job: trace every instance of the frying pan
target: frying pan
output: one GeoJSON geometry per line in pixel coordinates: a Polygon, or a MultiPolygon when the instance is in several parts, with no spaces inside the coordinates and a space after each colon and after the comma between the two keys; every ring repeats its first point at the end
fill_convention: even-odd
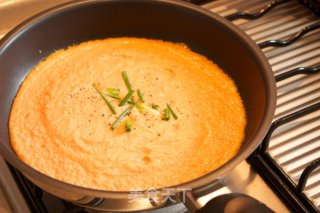
{"type": "Polygon", "coordinates": [[[152,209],[173,204],[171,203],[159,203],[146,198],[138,203],[128,203],[128,192],[119,192],[98,190],[76,186],[49,177],[35,170],[24,163],[16,156],[11,147],[8,132],[8,121],[11,105],[19,86],[30,69],[55,50],[67,47],[84,41],[110,37],[131,36],[166,40],[176,42],[182,42],[188,45],[192,50],[201,54],[216,62],[235,82],[245,105],[247,116],[246,134],[242,148],[236,156],[219,168],[197,179],[171,187],[177,189],[175,196],[178,200],[182,195],[181,189],[191,189],[187,194],[183,194],[186,198],[186,205],[193,204],[194,199],[211,191],[219,180],[227,175],[229,171],[249,156],[261,142],[271,123],[274,114],[276,102],[276,95],[275,82],[271,68],[262,52],[250,38],[231,23],[215,14],[194,5],[180,1],[158,0],[81,0],[61,5],[43,12],[29,19],[18,26],[4,37],[0,42],[0,138],[0,153],[5,159],[37,185],[47,191],[61,198],[86,207],[98,210],[128,211],[152,209]]]}

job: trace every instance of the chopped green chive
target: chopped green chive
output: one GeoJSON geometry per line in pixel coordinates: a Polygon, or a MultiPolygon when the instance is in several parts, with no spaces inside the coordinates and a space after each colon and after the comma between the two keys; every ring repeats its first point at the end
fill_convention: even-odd
{"type": "Polygon", "coordinates": [[[127,89],[129,92],[132,91],[132,88],[128,78],[128,76],[126,72],[127,71],[123,71],[122,73],[122,77],[126,85],[127,89]]]}
{"type": "MultiPolygon", "coordinates": [[[[140,113],[144,113],[144,111],[147,111],[158,116],[161,116],[161,112],[158,112],[159,106],[155,104],[152,104],[151,107],[143,104],[145,102],[144,95],[139,89],[137,90],[138,100],[136,101],[134,96],[135,90],[132,89],[130,82],[127,75],[126,71],[122,71],[122,77],[124,81],[127,88],[128,92],[124,98],[120,101],[119,106],[123,106],[128,104],[128,108],[125,109],[117,118],[114,122],[111,127],[112,130],[116,129],[121,123],[123,119],[129,115],[133,108],[137,108],[140,113]]],[[[111,88],[101,89],[97,83],[93,83],[93,87],[99,94],[105,102],[113,114],[116,114],[116,110],[112,105],[108,98],[109,97],[120,100],[120,89],[116,88],[111,88]]],[[[178,119],[178,117],[173,110],[169,104],[166,104],[167,107],[164,110],[163,116],[163,120],[170,120],[171,114],[174,119],[178,119]]],[[[125,130],[129,133],[132,129],[132,122],[128,116],[125,122],[125,130]]]]}
{"type": "Polygon", "coordinates": [[[98,86],[97,84],[93,84],[94,89],[98,92],[109,108],[112,113],[115,114],[116,114],[116,111],[112,105],[111,102],[109,102],[106,96],[100,91],[98,86]]]}
{"type": "Polygon", "coordinates": [[[177,116],[172,109],[168,103],[167,106],[167,107],[175,120],[178,118],[177,116]]]}
{"type": "Polygon", "coordinates": [[[131,105],[135,105],[137,103],[135,101],[129,100],[127,103],[131,105]]]}
{"type": "Polygon", "coordinates": [[[144,104],[141,104],[141,107],[151,113],[155,115],[160,116],[161,115],[160,112],[144,104]]]}
{"type": "Polygon", "coordinates": [[[136,107],[140,114],[143,114],[144,113],[144,109],[142,105],[143,104],[135,104],[136,107]]]}
{"type": "Polygon", "coordinates": [[[120,93],[120,89],[112,88],[109,88],[105,89],[104,93],[108,96],[116,99],[120,99],[119,97],[120,93]]]}
{"type": "Polygon", "coordinates": [[[170,118],[170,111],[167,107],[164,111],[164,115],[163,120],[167,120],[167,122],[170,118]]]}
{"type": "Polygon", "coordinates": [[[137,102],[133,103],[135,104],[128,107],[128,108],[124,110],[121,114],[116,120],[113,124],[112,127],[113,130],[116,129],[121,122],[125,116],[126,116],[131,112],[133,108],[137,106],[141,101],[140,97],[137,102]]]}
{"type": "Polygon", "coordinates": [[[129,107],[122,112],[120,116],[116,119],[112,126],[113,131],[115,129],[116,129],[121,122],[124,118],[124,117],[128,115],[134,107],[135,106],[131,106],[129,107]]]}
{"type": "Polygon", "coordinates": [[[144,109],[141,103],[145,102],[142,100],[144,100],[143,97],[144,99],[144,94],[140,94],[139,96],[138,94],[138,100],[135,104],[135,106],[139,112],[140,113],[142,114],[144,111],[144,109]]]}
{"type": "Polygon", "coordinates": [[[135,91],[134,90],[130,90],[124,98],[120,103],[119,106],[124,106],[130,99],[134,93],[135,91]]]}
{"type": "Polygon", "coordinates": [[[154,104],[153,103],[151,107],[153,107],[151,108],[156,110],[160,107],[158,105],[154,104]]]}
{"type": "Polygon", "coordinates": [[[132,123],[130,119],[128,118],[125,123],[125,129],[128,133],[129,132],[132,130],[132,123]]]}
{"type": "Polygon", "coordinates": [[[131,105],[135,105],[136,103],[135,96],[132,96],[130,99],[130,101],[129,99],[127,103],[131,105]]]}
{"type": "Polygon", "coordinates": [[[137,103],[142,103],[144,101],[142,100],[144,97],[144,93],[140,96],[139,97],[137,103]]]}
{"type": "Polygon", "coordinates": [[[142,102],[143,104],[145,101],[143,95],[139,89],[137,91],[138,95],[142,102]]]}

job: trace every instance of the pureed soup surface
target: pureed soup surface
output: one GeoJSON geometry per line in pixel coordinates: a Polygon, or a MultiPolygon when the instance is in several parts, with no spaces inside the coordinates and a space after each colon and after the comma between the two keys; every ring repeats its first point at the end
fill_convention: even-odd
{"type": "Polygon", "coordinates": [[[168,187],[195,179],[212,171],[230,160],[239,150],[243,141],[246,122],[244,106],[233,81],[215,64],[199,54],[193,52],[184,45],[157,40],[134,38],[113,38],[86,42],[57,51],[36,66],[27,77],[19,90],[12,107],[9,123],[10,137],[13,149],[21,160],[42,173],[65,182],[85,187],[106,190],[126,190],[168,187]],[[122,107],[118,105],[129,92],[123,77],[126,73],[134,93],[122,107]],[[108,101],[116,112],[114,115],[104,99],[108,101]],[[128,114],[124,113],[123,119],[118,119],[125,110],[128,114]],[[141,97],[137,92],[139,88],[141,97]]]}

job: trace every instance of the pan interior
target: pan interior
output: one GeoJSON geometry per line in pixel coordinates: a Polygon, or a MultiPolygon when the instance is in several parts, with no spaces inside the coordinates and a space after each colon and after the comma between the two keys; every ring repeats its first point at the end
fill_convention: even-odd
{"type": "Polygon", "coordinates": [[[257,146],[260,141],[252,140],[260,130],[265,118],[265,112],[270,102],[270,98],[267,93],[269,86],[265,76],[269,75],[267,70],[258,58],[254,49],[249,47],[242,35],[229,28],[215,15],[210,16],[194,11],[191,6],[180,7],[175,4],[171,4],[164,1],[121,1],[90,1],[74,6],[67,5],[42,15],[25,25],[18,31],[4,38],[0,51],[0,101],[1,105],[0,112],[0,135],[1,145],[11,150],[7,125],[11,105],[19,86],[32,67],[55,50],[85,41],[95,39],[111,37],[130,36],[159,39],[185,43],[194,51],[204,55],[215,62],[227,72],[234,80],[239,90],[245,106],[248,120],[244,145],[241,152],[249,146],[257,146]]]}

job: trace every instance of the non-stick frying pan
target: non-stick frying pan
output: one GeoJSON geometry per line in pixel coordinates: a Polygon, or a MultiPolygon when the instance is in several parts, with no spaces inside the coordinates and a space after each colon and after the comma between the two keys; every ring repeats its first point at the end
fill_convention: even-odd
{"type": "MultiPolygon", "coordinates": [[[[248,123],[246,129],[246,134],[243,146],[239,153],[223,166],[200,178],[172,187],[177,188],[189,188],[193,190],[186,195],[189,201],[210,191],[217,181],[227,175],[229,171],[249,156],[262,140],[269,127],[273,117],[276,101],[275,81],[270,66],[262,52],[252,40],[230,22],[206,10],[194,5],[178,1],[158,0],[84,0],[68,3],[48,10],[24,22],[4,37],[0,42],[0,147],[1,154],[7,161],[24,174],[37,185],[49,192],[59,197],[90,208],[114,210],[140,210],[160,207],[169,204],[158,204],[147,199],[138,203],[128,203],[128,192],[118,192],[89,189],[65,183],[47,176],[35,170],[19,160],[11,148],[8,132],[8,119],[12,102],[19,87],[24,78],[31,68],[48,55],[58,49],[89,40],[109,37],[130,36],[152,38],[185,43],[193,50],[213,60],[233,78],[239,90],[245,105],[248,123]]],[[[176,196],[181,198],[181,193],[178,189],[176,196]]]]}

